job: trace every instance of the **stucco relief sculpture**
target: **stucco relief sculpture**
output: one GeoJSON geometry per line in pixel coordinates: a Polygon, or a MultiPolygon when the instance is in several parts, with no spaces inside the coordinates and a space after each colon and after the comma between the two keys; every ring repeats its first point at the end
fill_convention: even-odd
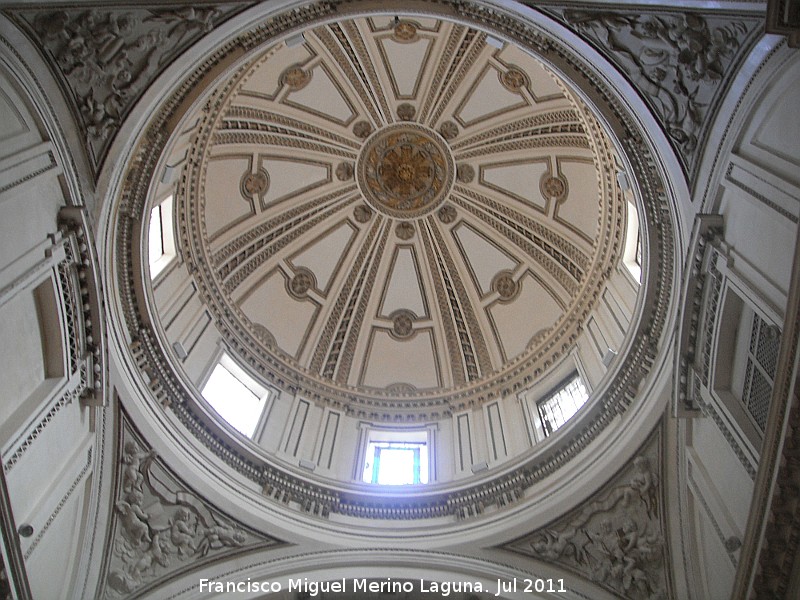
{"type": "Polygon", "coordinates": [[[43,46],[55,69],[61,73],[73,95],[87,142],[98,162],[111,139],[137,98],[170,60],[189,44],[208,32],[227,15],[239,9],[238,5],[218,9],[211,6],[170,9],[87,10],[71,9],[40,11],[19,11],[19,15],[35,34],[34,41],[43,46]]]}
{"type": "Polygon", "coordinates": [[[651,445],[651,451],[635,458],[625,473],[617,477],[617,483],[603,491],[570,518],[561,523],[532,533],[505,546],[509,550],[561,565],[580,572],[595,582],[626,598],[634,600],[657,600],[667,597],[665,572],[666,548],[660,516],[659,487],[660,483],[656,470],[655,445],[651,445]]]}
{"type": "Polygon", "coordinates": [[[114,516],[116,521],[106,597],[124,596],[171,572],[191,566],[193,562],[216,552],[235,549],[261,541],[213,511],[190,492],[179,488],[168,474],[157,464],[157,457],[154,451],[143,450],[135,440],[128,439],[123,446],[119,473],[120,483],[120,496],[114,506],[114,516]]]}
{"type": "Polygon", "coordinates": [[[707,18],[694,13],[637,15],[607,11],[563,10],[563,18],[580,33],[595,41],[623,70],[633,81],[662,122],[666,131],[689,168],[694,166],[703,132],[713,114],[715,101],[724,88],[724,81],[736,68],[735,60],[740,50],[748,44],[757,24],[748,20],[733,21],[717,18],[707,18]]]}

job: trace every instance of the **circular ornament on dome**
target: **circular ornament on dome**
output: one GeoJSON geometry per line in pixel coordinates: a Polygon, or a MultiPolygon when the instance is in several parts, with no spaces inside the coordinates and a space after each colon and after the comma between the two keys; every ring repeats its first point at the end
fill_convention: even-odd
{"type": "Polygon", "coordinates": [[[417,40],[417,28],[411,21],[400,21],[395,24],[393,35],[395,41],[402,43],[411,43],[417,40]]]}
{"type": "Polygon", "coordinates": [[[436,208],[445,197],[452,186],[454,175],[453,161],[446,144],[435,132],[421,126],[408,124],[401,124],[387,127],[375,133],[362,149],[356,167],[358,182],[364,196],[371,205],[379,211],[394,217],[411,218],[425,214],[436,208]]]}
{"type": "Polygon", "coordinates": [[[467,164],[462,164],[457,166],[457,180],[461,183],[469,183],[473,181],[475,176],[475,170],[471,165],[467,164]]]}
{"type": "Polygon", "coordinates": [[[520,92],[520,90],[528,85],[528,80],[526,74],[518,68],[513,68],[513,67],[499,74],[500,81],[505,88],[514,93],[520,92]]]}
{"type": "Polygon", "coordinates": [[[567,182],[563,177],[546,174],[541,180],[540,185],[540,191],[545,198],[551,198],[557,200],[561,200],[566,196],[567,190],[567,182]]]}
{"type": "Polygon", "coordinates": [[[281,82],[293,91],[297,91],[305,87],[311,81],[311,72],[303,69],[302,67],[295,65],[286,69],[281,76],[281,82]]]}
{"type": "Polygon", "coordinates": [[[372,211],[368,207],[364,205],[358,205],[354,210],[353,215],[356,221],[363,224],[367,222],[371,219],[372,215],[372,211]]]}
{"type": "Polygon", "coordinates": [[[255,173],[245,173],[241,182],[241,193],[247,198],[253,198],[257,196],[263,196],[266,192],[269,186],[269,177],[266,171],[260,169],[255,173]]]}
{"type": "Polygon", "coordinates": [[[444,139],[449,141],[453,139],[458,135],[459,131],[458,126],[452,121],[446,121],[440,125],[439,132],[444,139]]]}
{"type": "Polygon", "coordinates": [[[264,343],[266,347],[273,348],[277,345],[274,337],[270,331],[263,325],[258,323],[252,325],[252,330],[261,342],[264,343]]]}
{"type": "Polygon", "coordinates": [[[409,121],[413,119],[416,113],[416,108],[412,105],[408,103],[401,103],[397,108],[397,112],[398,118],[404,121],[409,121]]]}
{"type": "Polygon", "coordinates": [[[399,222],[395,229],[395,233],[399,239],[406,241],[410,239],[414,236],[415,230],[413,225],[409,222],[399,222]]]}
{"type": "Polygon", "coordinates": [[[353,132],[355,136],[362,139],[366,139],[372,132],[372,125],[367,121],[359,121],[354,124],[353,128],[353,132]]]}
{"type": "Polygon", "coordinates": [[[305,268],[298,268],[295,274],[289,282],[288,285],[288,289],[291,295],[298,299],[303,299],[307,297],[309,291],[315,284],[315,278],[313,273],[309,270],[305,268]]]}
{"type": "Polygon", "coordinates": [[[391,315],[393,325],[392,328],[392,333],[397,337],[402,339],[410,337],[413,332],[413,324],[415,320],[415,317],[413,313],[402,308],[391,315]]]}
{"type": "Polygon", "coordinates": [[[492,290],[498,293],[501,301],[507,302],[513,299],[519,291],[520,286],[513,278],[512,274],[507,271],[502,271],[493,278],[491,285],[492,290]]]}
{"type": "Polygon", "coordinates": [[[438,216],[440,220],[443,224],[450,224],[455,220],[456,216],[456,211],[454,207],[449,205],[445,205],[438,212],[438,216]]]}
{"type": "Polygon", "coordinates": [[[342,162],[337,166],[336,170],[336,174],[337,178],[341,181],[346,181],[352,179],[354,175],[354,167],[352,163],[348,162],[342,162]]]}

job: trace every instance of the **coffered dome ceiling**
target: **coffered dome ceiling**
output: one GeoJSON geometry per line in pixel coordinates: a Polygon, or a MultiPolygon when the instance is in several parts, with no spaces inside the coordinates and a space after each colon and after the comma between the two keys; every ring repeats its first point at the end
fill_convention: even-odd
{"type": "Polygon", "coordinates": [[[393,407],[469,403],[532,383],[571,350],[620,255],[625,204],[616,182],[617,158],[595,117],[562,80],[529,53],[466,25],[438,19],[374,16],[348,19],[321,25],[269,47],[236,71],[206,104],[176,197],[180,250],[229,349],[270,381],[324,399],[393,407]]]}

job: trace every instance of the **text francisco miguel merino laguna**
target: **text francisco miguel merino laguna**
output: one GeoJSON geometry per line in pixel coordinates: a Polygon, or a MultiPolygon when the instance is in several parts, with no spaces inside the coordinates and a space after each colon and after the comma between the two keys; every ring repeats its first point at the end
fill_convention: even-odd
{"type": "Polygon", "coordinates": [[[479,581],[458,581],[394,580],[390,578],[378,579],[359,578],[317,581],[306,578],[288,579],[288,584],[281,581],[259,581],[250,579],[235,581],[214,580],[202,578],[199,582],[200,592],[233,593],[275,593],[283,590],[301,592],[311,597],[315,597],[321,593],[379,593],[384,594],[407,593],[416,591],[446,597],[453,593],[488,593],[498,597],[501,593],[528,592],[538,592],[561,593],[566,592],[563,579],[514,578],[510,579],[497,579],[496,584],[490,584],[479,581]]]}

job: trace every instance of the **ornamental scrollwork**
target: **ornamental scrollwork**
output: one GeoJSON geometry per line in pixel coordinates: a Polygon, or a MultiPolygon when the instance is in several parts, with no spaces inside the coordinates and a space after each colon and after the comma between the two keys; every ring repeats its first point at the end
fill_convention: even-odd
{"type": "Polygon", "coordinates": [[[189,45],[210,31],[222,21],[245,7],[244,3],[220,6],[186,7],[167,9],[109,8],[42,10],[19,10],[12,13],[31,34],[31,39],[42,48],[52,67],[63,79],[74,103],[80,125],[95,165],[101,161],[114,135],[138,98],[164,68],[189,45]]]}

